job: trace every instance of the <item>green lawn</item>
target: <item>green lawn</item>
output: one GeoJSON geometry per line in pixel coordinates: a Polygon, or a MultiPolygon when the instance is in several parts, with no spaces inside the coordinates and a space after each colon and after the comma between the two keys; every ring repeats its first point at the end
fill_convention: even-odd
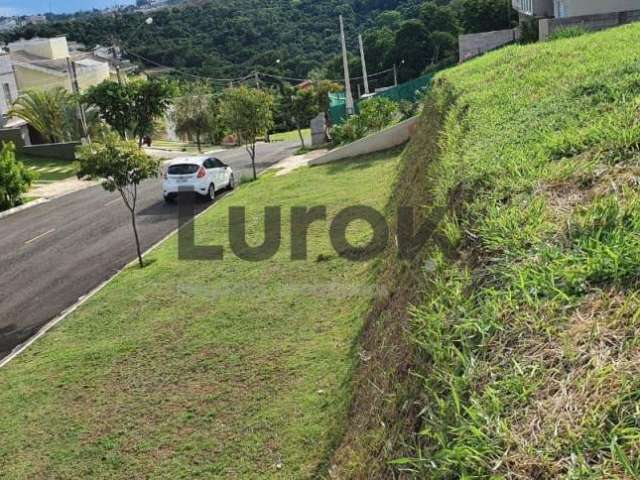
{"type": "MultiPolygon", "coordinates": [[[[305,168],[280,178],[269,174],[240,188],[197,220],[198,243],[227,245],[227,207],[247,206],[247,230],[251,245],[261,243],[263,205],[282,205],[283,245],[274,259],[256,263],[237,260],[227,248],[224,261],[178,261],[175,236],[147,257],[150,265],[143,270],[132,267],[5,369],[0,370],[0,467],[3,479],[52,478],[77,479],[312,478],[326,471],[327,461],[342,431],[350,397],[349,380],[357,352],[354,345],[362,326],[364,314],[372,298],[369,263],[352,263],[337,256],[330,246],[327,223],[318,222],[309,229],[309,261],[289,261],[289,207],[327,205],[329,220],[343,207],[363,203],[383,210],[388,201],[398,163],[397,152],[314,168],[305,168]]],[[[355,222],[348,233],[355,243],[369,239],[369,227],[355,222]]]]}
{"type": "MultiPolygon", "coordinates": [[[[270,136],[271,141],[295,141],[299,142],[300,140],[299,134],[297,130],[287,132],[279,133],[275,133],[270,136]]],[[[308,147],[311,142],[311,129],[303,129],[302,133],[306,143],[308,147]]]]}
{"type": "Polygon", "coordinates": [[[71,161],[59,159],[30,156],[17,153],[16,158],[23,163],[33,171],[37,173],[37,177],[36,184],[44,184],[66,179],[75,175],[76,169],[71,161]]]}

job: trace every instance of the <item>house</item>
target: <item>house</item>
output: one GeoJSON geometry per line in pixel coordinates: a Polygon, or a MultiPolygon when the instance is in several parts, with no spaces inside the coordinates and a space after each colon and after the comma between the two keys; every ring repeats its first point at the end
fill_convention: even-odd
{"type": "Polygon", "coordinates": [[[47,22],[47,19],[45,15],[31,15],[33,16],[28,16],[24,17],[23,23],[24,25],[33,24],[42,24],[47,22]]]}
{"type": "Polygon", "coordinates": [[[73,76],[72,64],[75,64],[75,70],[80,91],[110,78],[110,67],[108,62],[95,57],[89,52],[85,53],[77,51],[71,52],[65,36],[50,38],[36,38],[29,40],[21,40],[10,43],[8,47],[15,74],[18,91],[24,91],[34,89],[47,89],[61,87],[73,92],[72,80],[73,76]]]}
{"type": "Polygon", "coordinates": [[[554,8],[554,0],[512,0],[512,6],[520,15],[521,19],[526,19],[526,17],[537,18],[553,16],[554,8]]]}
{"type": "Polygon", "coordinates": [[[6,119],[6,115],[18,95],[18,90],[13,70],[13,65],[10,56],[6,53],[2,53],[0,56],[0,121],[3,124],[6,119]]]}
{"type": "Polygon", "coordinates": [[[640,10],[640,0],[512,0],[513,8],[520,13],[521,17],[544,18],[564,18],[593,15],[611,14],[636,10],[640,10]]]}

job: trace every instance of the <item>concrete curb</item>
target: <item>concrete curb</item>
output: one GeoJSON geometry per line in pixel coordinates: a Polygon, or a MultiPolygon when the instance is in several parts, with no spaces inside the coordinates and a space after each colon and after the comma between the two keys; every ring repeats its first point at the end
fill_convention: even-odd
{"type": "Polygon", "coordinates": [[[23,205],[18,206],[0,213],[0,219],[4,218],[9,216],[39,205],[46,203],[50,201],[50,199],[44,198],[40,198],[38,199],[23,205]]]}
{"type": "MultiPolygon", "coordinates": [[[[25,351],[49,331],[73,313],[80,307],[111,283],[114,279],[131,266],[137,264],[139,259],[135,258],[102,283],[85,295],[79,298],[75,304],[66,309],[59,315],[40,328],[38,332],[24,343],[15,347],[9,355],[0,361],[0,370],[6,366],[25,351]]],[[[143,258],[154,251],[171,237],[177,233],[179,229],[176,228],[146,250],[143,254],[143,258]]],[[[194,217],[194,221],[215,207],[217,202],[214,203],[194,217]]],[[[237,189],[226,194],[223,198],[231,197],[237,190],[237,189]]]]}
{"type": "Polygon", "coordinates": [[[341,160],[379,152],[403,145],[412,137],[416,130],[420,116],[415,116],[400,123],[392,126],[361,139],[330,151],[324,155],[309,161],[310,166],[320,165],[341,160]]]}
{"type": "Polygon", "coordinates": [[[44,204],[56,199],[58,199],[71,194],[99,185],[99,183],[95,182],[86,181],[86,185],[81,188],[64,192],[60,194],[49,197],[42,197],[38,199],[28,203],[8,210],[0,213],[0,219],[1,219],[20,212],[36,206],[44,204]]]}

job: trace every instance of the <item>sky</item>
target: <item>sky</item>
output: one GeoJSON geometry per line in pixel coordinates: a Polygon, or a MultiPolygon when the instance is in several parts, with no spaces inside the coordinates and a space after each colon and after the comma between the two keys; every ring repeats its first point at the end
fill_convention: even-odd
{"type": "Polygon", "coordinates": [[[90,10],[94,8],[103,9],[103,8],[112,7],[116,4],[120,5],[135,3],[135,0],[0,0],[0,16],[28,15],[53,11],[55,13],[70,13],[81,10],[90,10]]]}

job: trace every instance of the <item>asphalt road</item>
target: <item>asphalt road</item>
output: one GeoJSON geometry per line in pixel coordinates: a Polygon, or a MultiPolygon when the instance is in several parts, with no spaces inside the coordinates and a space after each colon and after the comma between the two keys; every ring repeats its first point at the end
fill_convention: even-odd
{"type": "MultiPolygon", "coordinates": [[[[0,359],[37,332],[39,328],[68,308],[135,258],[135,252],[129,214],[117,193],[108,193],[98,186],[64,196],[4,218],[0,220],[0,359]]],[[[167,205],[162,198],[161,179],[154,179],[141,184],[139,192],[138,224],[142,242],[145,250],[177,228],[177,205],[167,205]]],[[[258,144],[257,167],[260,171],[291,155],[297,147],[297,143],[258,144]]],[[[250,160],[244,149],[236,149],[214,154],[234,169],[237,178],[250,172],[250,160]]],[[[202,203],[198,208],[203,209],[209,205],[202,203]]]]}

